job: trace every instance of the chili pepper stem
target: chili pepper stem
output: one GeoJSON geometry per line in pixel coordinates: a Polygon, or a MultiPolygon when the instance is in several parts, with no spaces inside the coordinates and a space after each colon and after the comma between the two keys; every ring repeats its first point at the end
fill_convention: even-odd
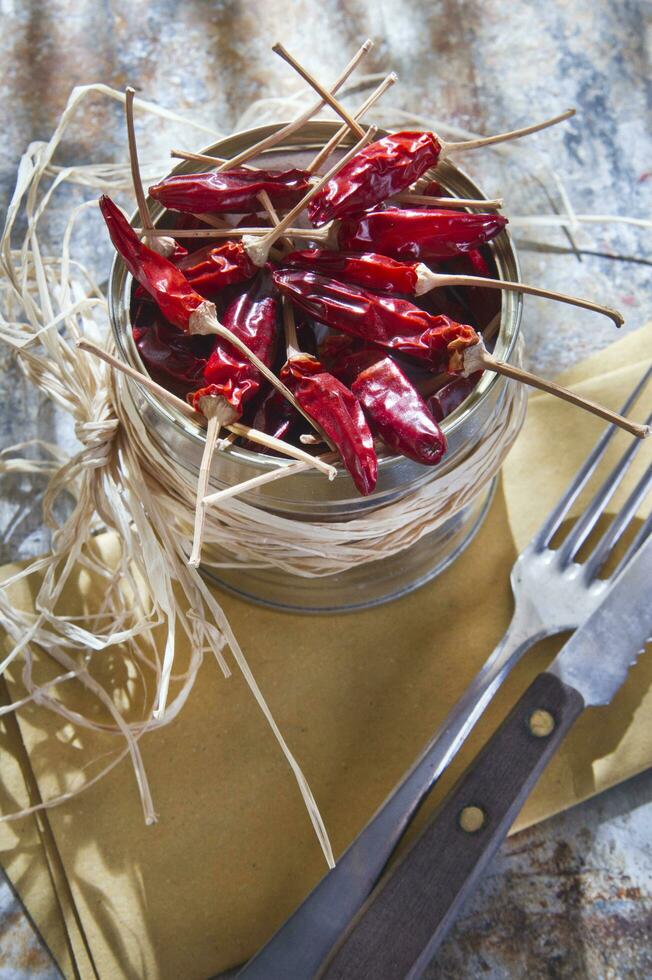
{"type": "Polygon", "coordinates": [[[485,210],[501,210],[504,203],[503,199],[469,199],[450,197],[438,197],[415,193],[407,191],[399,193],[390,199],[390,203],[401,203],[422,206],[432,206],[448,208],[479,208],[485,210]]]}
{"type": "Polygon", "coordinates": [[[175,251],[176,245],[174,239],[168,235],[163,237],[151,237],[153,223],[148,209],[140,172],[135,133],[133,111],[133,103],[136,91],[129,85],[125,90],[125,111],[128,139],[128,144],[132,181],[141,223],[143,227],[143,237],[148,246],[167,258],[175,251]]]}
{"type": "Polygon", "coordinates": [[[192,216],[211,226],[212,228],[226,230],[231,230],[231,227],[227,221],[217,216],[205,213],[197,213],[192,216]]]}
{"type": "Polygon", "coordinates": [[[463,351],[463,376],[468,376],[479,370],[486,369],[551,394],[618,426],[638,438],[648,438],[652,432],[651,425],[636,423],[551,381],[545,380],[530,372],[498,360],[486,350],[484,343],[481,341],[463,351]]]}
{"type": "Polygon", "coordinates": [[[474,149],[486,146],[509,141],[529,135],[562,122],[574,116],[577,111],[573,108],[569,108],[562,113],[536,124],[491,136],[450,143],[440,140],[442,151],[442,156],[453,151],[474,149]]]}
{"type": "Polygon", "coordinates": [[[316,80],[313,75],[294,58],[280,42],[276,42],[271,49],[293,68],[321,97],[322,101],[326,103],[340,116],[350,129],[360,140],[364,135],[364,130],[333,95],[316,80]]]}
{"type": "MultiPolygon", "coordinates": [[[[273,226],[277,226],[279,224],[280,220],[272,202],[267,192],[263,190],[257,196],[268,215],[273,226]]],[[[291,241],[288,236],[288,238],[281,239],[280,243],[281,245],[285,244],[288,248],[292,248],[293,243],[291,241]]]]}
{"type": "MultiPolygon", "coordinates": [[[[313,174],[321,167],[344,138],[349,130],[349,126],[343,125],[330,139],[306,168],[309,173],[313,174]]],[[[355,113],[353,118],[357,121],[362,118],[371,107],[375,104],[388,88],[396,82],[398,76],[392,71],[370,95],[355,113]]]]}
{"type": "Polygon", "coordinates": [[[205,522],[206,508],[204,502],[207,492],[210,475],[211,466],[218,440],[219,433],[222,427],[237,418],[237,414],[225,398],[221,397],[206,396],[199,399],[199,407],[201,412],[207,420],[206,440],[201,462],[198,482],[192,550],[188,562],[190,566],[197,567],[200,563],[205,522]]]}
{"type": "Polygon", "coordinates": [[[282,306],[284,333],[287,356],[289,359],[293,354],[300,353],[300,349],[298,341],[294,312],[291,303],[287,297],[282,297],[282,306]]]}
{"type": "MultiPolygon", "coordinates": [[[[192,160],[213,165],[218,162],[217,172],[243,165],[248,160],[277,145],[284,139],[296,132],[326,104],[322,98],[286,125],[230,159],[225,161],[205,154],[195,154],[177,150],[171,150],[171,156],[176,158],[192,160]]],[[[367,39],[338,77],[330,90],[333,95],[338,91],[373,46],[373,40],[367,39]]]]}
{"type": "MultiPolygon", "coordinates": [[[[163,401],[167,402],[187,417],[201,424],[205,421],[200,413],[196,412],[189,404],[156,382],[151,378],[115,357],[87,340],[80,338],[76,343],[76,347],[102,360],[114,369],[136,381],[163,401]]],[[[331,480],[335,478],[337,472],[334,467],[326,464],[318,458],[284,441],[253,428],[241,422],[233,422],[226,426],[233,434],[290,457],[304,462],[317,469],[331,480]]]]}
{"type": "Polygon", "coordinates": [[[611,308],[597,304],[585,299],[517,282],[473,276],[434,273],[420,262],[417,271],[417,285],[415,289],[415,295],[421,295],[433,289],[449,286],[479,286],[487,288],[504,290],[533,295],[576,306],[602,314],[612,319],[617,327],[623,326],[624,317],[617,311],[611,308]]]}
{"type": "MultiPolygon", "coordinates": [[[[338,173],[341,168],[373,138],[376,132],[376,127],[370,127],[359,142],[352,147],[307,193],[304,197],[279,223],[273,230],[260,239],[252,236],[244,236],[243,243],[252,261],[259,266],[264,265],[272,245],[282,234],[288,230],[294,220],[305,208],[312,199],[330,179],[338,173]]],[[[303,236],[315,239],[315,234],[311,229],[303,236]]],[[[329,227],[328,234],[332,232],[329,227]]]]}
{"type": "MultiPolygon", "coordinates": [[[[244,493],[280,479],[304,472],[310,468],[308,464],[301,461],[284,466],[279,466],[274,470],[218,491],[203,498],[203,503],[206,508],[220,503],[224,500],[244,493]]],[[[333,453],[321,456],[323,462],[335,458],[333,453]]]]}
{"type": "MultiPolygon", "coordinates": [[[[176,239],[186,238],[190,239],[197,238],[216,239],[255,236],[262,238],[270,233],[270,228],[256,228],[252,227],[242,228],[225,227],[212,229],[174,229],[176,239]]],[[[330,239],[332,232],[332,225],[326,225],[320,229],[300,228],[288,228],[284,229],[290,237],[310,240],[325,245],[330,239]]],[[[164,229],[154,228],[148,233],[153,237],[165,236],[168,232],[164,229]]],[[[142,234],[144,229],[135,229],[137,234],[142,234]]]]}
{"type": "MultiPolygon", "coordinates": [[[[170,157],[195,162],[205,163],[212,166],[219,165],[216,170],[217,173],[228,167],[235,166],[232,161],[202,153],[197,153],[175,149],[170,149],[170,157]]],[[[248,170],[255,171],[260,168],[250,166],[243,168],[248,170]]]]}
{"type": "Polygon", "coordinates": [[[491,340],[499,330],[502,317],[502,312],[498,312],[482,331],[482,336],[484,341],[491,340]]]}

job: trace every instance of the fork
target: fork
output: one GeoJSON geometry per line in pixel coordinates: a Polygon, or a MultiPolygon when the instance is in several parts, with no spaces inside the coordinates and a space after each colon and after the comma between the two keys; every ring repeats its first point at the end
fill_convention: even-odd
{"type": "MultiPolygon", "coordinates": [[[[652,485],[652,463],[646,470],[584,562],[574,560],[621,483],[642,442],[633,440],[557,548],[550,543],[595,471],[617,429],[609,425],[552,512],[514,563],[510,578],[515,608],[508,630],[409,771],[331,870],[270,940],[237,975],[248,980],[310,980],[371,891],[403,833],[439,776],[451,761],[504,680],[523,654],[539,639],[579,627],[599,605],[604,592],[652,530],[652,513],[644,522],[610,578],[597,578],[652,485]]],[[[621,411],[625,415],[652,378],[651,367],[632,391],[621,411]]]]}

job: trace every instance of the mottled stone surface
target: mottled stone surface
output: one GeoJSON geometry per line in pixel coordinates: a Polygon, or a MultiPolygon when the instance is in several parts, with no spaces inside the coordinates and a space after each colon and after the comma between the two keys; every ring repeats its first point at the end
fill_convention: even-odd
{"type": "Polygon", "coordinates": [[[60,973],[53,962],[47,950],[26,914],[20,901],[0,872],[0,980],[58,980],[60,973]]]}
{"type": "MultiPolygon", "coordinates": [[[[508,214],[520,214],[562,204],[551,171],[562,177],[576,212],[650,216],[652,200],[650,117],[650,5],[643,0],[580,0],[509,4],[493,0],[320,0],[287,0],[281,5],[262,0],[146,0],[142,3],[51,0],[1,0],[0,87],[3,138],[0,142],[0,212],[10,196],[19,155],[30,141],[49,137],[73,85],[102,81],[119,88],[131,82],[142,95],[226,133],[236,128],[244,108],[255,99],[299,90],[298,79],[268,48],[278,37],[322,79],[331,79],[366,35],[377,41],[365,71],[397,70],[401,79],[387,101],[470,130],[490,132],[524,124],[574,104],[580,113],[571,123],[531,139],[506,170],[503,155],[484,151],[463,161],[489,194],[504,193],[508,214]]],[[[650,934],[652,856],[649,843],[652,779],[648,774],[508,842],[429,975],[434,977],[639,977],[652,974],[650,934]]],[[[597,224],[574,233],[575,251],[561,229],[515,228],[524,279],[593,298],[622,309],[632,330],[650,317],[650,232],[621,224],[597,224]]],[[[529,364],[550,375],[614,338],[611,321],[528,298],[525,319],[529,364]]],[[[3,447],[33,435],[55,442],[69,440],[69,425],[50,404],[38,399],[0,348],[0,442],[3,447]]],[[[124,161],[125,133],[120,105],[97,98],[89,106],[57,161],[124,161]]],[[[42,551],[47,542],[33,504],[35,487],[7,479],[2,485],[2,560],[42,551]]],[[[137,125],[143,160],[164,160],[172,142],[192,148],[210,140],[189,127],[175,127],[141,115],[137,125]]],[[[10,895],[1,929],[0,978],[21,978],[25,919],[16,920],[10,895]]],[[[85,238],[86,258],[101,276],[109,258],[106,242],[85,238]]],[[[66,206],[85,192],[74,188],[47,224],[53,238],[60,234],[66,206]]],[[[36,939],[27,974],[49,976],[36,939]]]]}

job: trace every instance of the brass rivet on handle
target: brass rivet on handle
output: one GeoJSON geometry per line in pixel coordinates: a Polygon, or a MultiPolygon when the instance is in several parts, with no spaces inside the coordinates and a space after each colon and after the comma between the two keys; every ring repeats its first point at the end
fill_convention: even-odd
{"type": "Polygon", "coordinates": [[[459,825],[463,831],[470,833],[474,833],[480,830],[485,822],[486,816],[484,811],[479,807],[474,805],[470,805],[463,808],[460,812],[458,819],[459,825]]]}
{"type": "Polygon", "coordinates": [[[528,720],[528,726],[532,735],[539,738],[547,737],[551,734],[555,727],[555,720],[552,714],[548,711],[544,709],[536,709],[530,716],[528,720]]]}

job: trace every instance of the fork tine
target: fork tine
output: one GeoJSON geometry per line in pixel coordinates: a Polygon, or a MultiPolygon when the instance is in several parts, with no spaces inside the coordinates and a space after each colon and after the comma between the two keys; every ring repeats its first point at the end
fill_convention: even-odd
{"type": "MultiPolygon", "coordinates": [[[[547,546],[573,504],[593,474],[609,443],[618,430],[613,423],[607,428],[565,492],[548,516],[531,542],[531,546],[540,551],[547,546]]],[[[652,375],[651,366],[636,385],[620,410],[620,414],[626,415],[646,386],[652,375]]]]}
{"type": "Polygon", "coordinates": [[[642,525],[611,577],[614,580],[624,569],[641,546],[647,539],[652,531],[652,513],[650,513],[642,525]]]}
{"type": "Polygon", "coordinates": [[[652,486],[652,464],[650,464],[622,507],[600,539],[592,553],[583,565],[583,571],[587,581],[591,581],[598,573],[608,558],[613,548],[618,542],[652,486]]]}
{"type": "MultiPolygon", "coordinates": [[[[624,478],[632,461],[638,452],[642,444],[641,440],[633,440],[586,507],[583,513],[576,521],[572,529],[557,550],[557,557],[562,566],[568,564],[575,556],[595,526],[599,518],[604,512],[609,502],[624,478]]],[[[652,412],[647,420],[648,424],[652,421],[652,412]]]]}

